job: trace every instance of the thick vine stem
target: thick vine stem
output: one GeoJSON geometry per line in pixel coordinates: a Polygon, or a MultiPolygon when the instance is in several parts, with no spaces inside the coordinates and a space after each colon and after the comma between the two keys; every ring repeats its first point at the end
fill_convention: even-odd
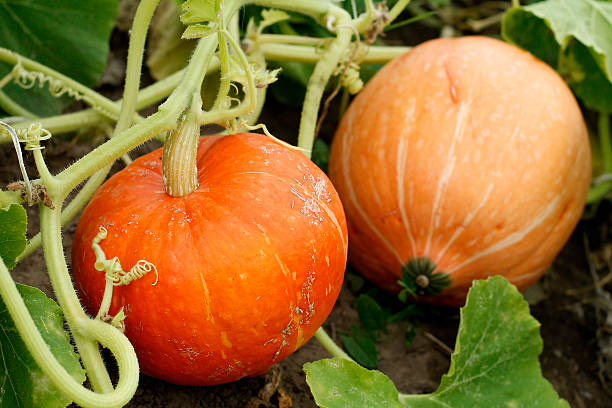
{"type": "MultiPolygon", "coordinates": [[[[290,61],[306,63],[317,63],[322,57],[321,49],[317,47],[300,45],[284,44],[274,44],[267,43],[259,45],[261,49],[267,60],[276,61],[290,61]]],[[[385,63],[401,55],[410,50],[410,47],[390,46],[369,46],[366,53],[360,62],[366,64],[380,64],[385,63]]]]}
{"type": "Polygon", "coordinates": [[[82,361],[94,390],[105,393],[112,392],[112,384],[98,350],[97,342],[91,339],[95,336],[89,333],[86,338],[82,333],[75,330],[76,326],[89,319],[85,313],[75,292],[65,259],[62,245],[60,220],[61,214],[60,209],[64,198],[51,192],[51,196],[56,205],[56,209],[52,210],[46,207],[41,207],[41,221],[42,243],[49,277],[58,302],[64,313],[65,318],[72,332],[77,347],[81,356],[82,361]]]}
{"type": "Polygon", "coordinates": [[[212,110],[226,109],[231,106],[231,102],[228,104],[228,96],[231,85],[231,78],[229,77],[230,61],[230,57],[226,40],[224,34],[221,30],[225,28],[221,26],[217,34],[219,47],[219,55],[221,63],[221,75],[218,93],[212,108],[212,110]]]}
{"type": "Polygon", "coordinates": [[[250,0],[246,2],[266,7],[287,10],[302,13],[310,16],[321,23],[323,23],[325,17],[328,13],[333,12],[332,9],[337,11],[340,10],[344,13],[344,10],[326,1],[298,0],[286,1],[288,0],[250,0]]]}
{"type": "Polygon", "coordinates": [[[160,0],[142,0],[139,4],[134,17],[129,44],[126,71],[126,78],[120,112],[113,136],[121,132],[129,127],[135,114],[141,73],[142,63],[144,55],[144,48],[148,30],[154,12],[160,0]]]}
{"type": "Polygon", "coordinates": [[[91,341],[98,340],[104,345],[109,347],[117,358],[120,374],[117,388],[106,394],[95,393],[85,388],[72,377],[57,360],[40,334],[4,263],[0,260],[0,294],[27,348],[41,369],[59,390],[79,405],[89,408],[111,408],[124,406],[132,397],[136,391],[139,374],[138,362],[132,345],[122,333],[110,325],[85,318],[78,322],[77,331],[91,333],[91,341]]]}
{"type": "MultiPolygon", "coordinates": [[[[298,146],[311,152],[314,142],[318,112],[325,87],[341,59],[341,55],[350,44],[353,32],[350,28],[339,27],[337,31],[337,37],[331,43],[317,64],[309,80],[300,121],[300,127],[298,137],[298,146]]],[[[350,17],[343,9],[337,18],[337,26],[346,25],[350,23],[350,17]]]]}

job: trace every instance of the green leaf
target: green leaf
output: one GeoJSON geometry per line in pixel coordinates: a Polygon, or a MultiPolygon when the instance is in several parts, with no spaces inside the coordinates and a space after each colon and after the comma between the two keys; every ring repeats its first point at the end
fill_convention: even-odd
{"type": "Polygon", "coordinates": [[[375,343],[369,333],[358,327],[352,326],[350,335],[340,335],[348,354],[363,366],[369,368],[376,368],[378,364],[378,357],[375,343]]]}
{"type": "Polygon", "coordinates": [[[262,19],[259,25],[259,29],[261,33],[265,28],[275,24],[282,21],[289,20],[291,15],[281,10],[271,9],[264,9],[261,13],[262,19]]]}
{"type": "Polygon", "coordinates": [[[548,0],[520,8],[513,8],[506,13],[502,22],[502,35],[508,41],[525,49],[557,69],[578,96],[590,109],[612,112],[612,36],[612,2],[592,0],[548,0]]]}
{"type": "MultiPolygon", "coordinates": [[[[10,49],[60,72],[88,86],[92,86],[97,83],[105,67],[109,49],[108,42],[115,22],[118,5],[117,0],[55,0],[51,2],[34,2],[30,0],[0,0],[0,46],[10,49]]],[[[37,86],[29,90],[25,90],[11,83],[3,89],[14,100],[31,111],[41,116],[46,116],[59,113],[67,100],[54,98],[46,89],[41,89],[37,86]]],[[[5,63],[0,63],[0,78],[5,75],[13,68],[5,63]]]]}
{"type": "Polygon", "coordinates": [[[12,204],[4,209],[0,208],[0,258],[3,259],[5,264],[8,269],[12,269],[16,264],[16,259],[24,250],[27,242],[26,237],[27,216],[25,209],[20,205],[16,204],[12,204]]]}
{"type": "Polygon", "coordinates": [[[524,407],[569,407],[566,401],[560,399],[551,385],[542,375],[538,358],[543,348],[543,343],[539,333],[539,323],[530,315],[528,305],[516,288],[501,276],[494,276],[485,281],[475,281],[470,291],[465,305],[462,309],[458,337],[448,373],[443,376],[440,387],[430,396],[424,396],[421,402],[412,406],[417,407],[438,406],[438,401],[454,406],[477,406],[478,402],[486,401],[487,406],[524,407]]]}
{"type": "Polygon", "coordinates": [[[306,379],[317,404],[322,407],[331,408],[363,407],[374,408],[398,408],[403,406],[398,399],[398,393],[391,380],[379,371],[371,371],[359,366],[355,363],[341,358],[332,358],[304,364],[306,379]]]}
{"type": "Polygon", "coordinates": [[[358,297],[356,304],[359,317],[362,327],[374,338],[376,337],[376,333],[385,329],[389,320],[389,313],[385,310],[370,296],[363,294],[358,297]]]}
{"type": "Polygon", "coordinates": [[[187,0],[182,4],[183,13],[180,18],[183,23],[186,24],[214,21],[218,14],[219,0],[187,0]]]}
{"type": "Polygon", "coordinates": [[[561,58],[561,63],[559,69],[561,75],[565,77],[568,83],[577,96],[584,102],[586,106],[594,110],[605,112],[612,112],[612,83],[605,77],[604,72],[600,70],[592,56],[591,51],[583,44],[576,42],[566,49],[561,58]]]}
{"type": "MultiPolygon", "coordinates": [[[[0,407],[47,408],[64,408],[72,401],[56,389],[49,378],[42,372],[30,354],[18,333],[11,317],[4,303],[0,299],[0,357],[2,364],[0,371],[0,381],[2,392],[0,396],[0,407]]],[[[85,374],[80,364],[78,355],[74,352],[68,333],[64,330],[61,310],[54,301],[48,298],[39,290],[35,288],[18,284],[17,286],[36,325],[42,336],[58,360],[72,376],[76,380],[82,383],[85,379],[85,374]]]]}
{"type": "Polygon", "coordinates": [[[187,27],[182,35],[182,39],[196,39],[205,37],[212,34],[216,32],[218,26],[207,24],[194,24],[187,27]]]}
{"type": "MultiPolygon", "coordinates": [[[[552,386],[542,375],[538,357],[543,347],[539,331],[539,324],[529,313],[529,308],[522,296],[504,277],[496,276],[484,281],[475,281],[468,295],[466,304],[461,311],[461,319],[455,351],[452,356],[449,372],[443,376],[440,387],[434,393],[425,395],[399,395],[404,406],[416,408],[429,407],[456,407],[569,408],[567,402],[559,398],[552,386]]],[[[398,394],[390,381],[379,372],[367,370],[344,360],[335,359],[321,361],[305,365],[307,381],[318,405],[327,407],[366,406],[397,406],[398,394]]]]}

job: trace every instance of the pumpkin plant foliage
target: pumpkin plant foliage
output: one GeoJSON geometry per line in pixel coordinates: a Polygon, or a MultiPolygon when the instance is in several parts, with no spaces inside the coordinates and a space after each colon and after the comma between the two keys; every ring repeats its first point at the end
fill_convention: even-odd
{"type": "Polygon", "coordinates": [[[484,281],[475,281],[468,295],[466,305],[462,308],[460,325],[455,350],[448,373],[443,376],[440,387],[433,393],[424,395],[407,395],[399,394],[390,380],[378,371],[370,371],[350,361],[337,358],[304,364],[308,383],[318,405],[329,408],[353,406],[384,407],[482,407],[487,406],[560,408],[569,406],[566,401],[560,399],[551,385],[542,375],[538,357],[542,351],[543,343],[539,333],[539,323],[530,315],[528,305],[519,292],[504,277],[496,276],[484,281]]]}

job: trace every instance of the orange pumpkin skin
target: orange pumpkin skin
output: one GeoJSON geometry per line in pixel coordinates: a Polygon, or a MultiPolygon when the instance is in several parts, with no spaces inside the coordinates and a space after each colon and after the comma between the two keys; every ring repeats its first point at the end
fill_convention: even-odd
{"type": "Polygon", "coordinates": [[[460,307],[473,280],[501,274],[522,290],[537,280],[551,264],[575,227],[583,211],[591,177],[591,159],[587,131],[579,107],[569,89],[552,69],[526,52],[500,41],[483,37],[465,37],[454,39],[438,39],[421,44],[385,66],[353,101],[342,120],[332,144],[329,174],[342,200],[349,224],[350,262],[367,278],[388,290],[397,291],[403,265],[414,257],[427,257],[437,265],[437,270],[449,273],[453,283],[439,295],[422,300],[460,307]]]}
{"type": "Polygon", "coordinates": [[[126,271],[141,259],[152,262],[158,270],[159,279],[151,272],[125,286],[115,286],[110,314],[114,316],[123,306],[126,314],[125,333],[135,347],[143,373],[171,382],[186,385],[208,385],[228,382],[263,373],[273,364],[285,358],[308,340],[330,313],[342,285],[347,253],[347,230],[342,205],[329,179],[301,153],[289,149],[262,135],[240,134],[231,136],[201,138],[198,154],[198,190],[186,197],[174,198],[165,193],[161,171],[161,149],[140,158],[108,180],[95,195],[82,214],[75,233],[72,254],[72,270],[80,295],[91,314],[97,313],[104,291],[105,275],[94,269],[95,256],[90,246],[101,225],[108,230],[108,237],[99,243],[108,259],[117,256],[126,271]]]}

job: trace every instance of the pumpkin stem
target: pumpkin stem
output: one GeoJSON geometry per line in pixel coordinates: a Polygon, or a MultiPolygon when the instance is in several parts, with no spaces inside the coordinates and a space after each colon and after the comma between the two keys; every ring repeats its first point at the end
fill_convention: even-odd
{"type": "Polygon", "coordinates": [[[443,290],[451,285],[452,281],[449,274],[441,271],[436,271],[436,264],[427,257],[416,257],[411,259],[408,263],[403,266],[402,280],[398,282],[406,291],[414,295],[434,295],[439,293],[443,290]]]}
{"type": "Polygon", "coordinates": [[[197,168],[197,153],[200,130],[201,101],[199,94],[194,99],[189,109],[180,120],[176,128],[171,131],[166,140],[163,152],[162,164],[163,178],[166,191],[170,196],[177,197],[183,197],[188,195],[195,191],[198,187],[197,168]]]}

